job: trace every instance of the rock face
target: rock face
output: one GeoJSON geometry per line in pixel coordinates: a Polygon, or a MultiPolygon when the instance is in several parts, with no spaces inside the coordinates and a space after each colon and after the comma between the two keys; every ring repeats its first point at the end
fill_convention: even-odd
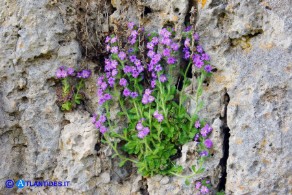
{"type": "MultiPolygon", "coordinates": [[[[0,191],[6,194],[24,193],[61,194],[194,194],[194,186],[186,186],[182,180],[176,177],[165,177],[157,176],[145,179],[135,173],[135,168],[129,164],[122,168],[118,168],[118,161],[110,158],[111,152],[108,147],[100,144],[100,137],[90,120],[90,116],[98,107],[95,95],[95,80],[101,67],[103,47],[101,39],[110,32],[118,29],[118,25],[131,21],[144,25],[146,30],[156,30],[170,24],[179,30],[184,28],[184,23],[188,21],[190,8],[196,2],[189,0],[151,0],[147,1],[103,0],[60,0],[0,0],[0,143],[0,154],[1,158],[0,173],[0,191]],[[88,101],[74,112],[62,113],[56,104],[55,88],[58,84],[55,78],[55,71],[60,65],[88,67],[97,71],[86,85],[88,101]],[[70,181],[69,187],[56,188],[32,187],[6,189],[4,184],[7,179],[17,180],[21,178],[33,181],[39,180],[70,181]]],[[[226,194],[292,194],[292,157],[291,153],[292,123],[292,79],[292,19],[291,10],[292,4],[290,0],[228,0],[208,0],[204,7],[198,6],[196,29],[201,37],[201,42],[205,49],[211,56],[211,61],[217,71],[205,87],[204,97],[206,106],[201,115],[213,124],[213,138],[216,142],[214,146],[214,157],[207,162],[205,176],[210,177],[215,191],[225,189],[226,194]]],[[[184,147],[186,154],[193,144],[189,144],[184,147]]],[[[192,159],[180,159],[187,165],[192,159]]],[[[190,101],[190,113],[194,106],[190,101]]]]}

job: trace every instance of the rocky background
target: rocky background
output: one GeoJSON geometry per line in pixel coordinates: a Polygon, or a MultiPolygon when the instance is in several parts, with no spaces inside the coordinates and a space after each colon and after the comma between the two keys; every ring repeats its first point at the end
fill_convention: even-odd
{"type": "MultiPolygon", "coordinates": [[[[205,85],[204,99],[207,105],[201,114],[211,123],[214,129],[212,137],[215,142],[214,155],[206,164],[207,171],[202,176],[208,176],[211,180],[214,192],[224,190],[226,194],[292,194],[292,84],[291,80],[292,74],[292,19],[292,0],[207,0],[204,7],[196,1],[188,0],[24,0],[0,0],[0,183],[0,194],[121,194],[125,195],[132,194],[194,194],[194,185],[186,186],[183,180],[175,177],[163,177],[143,178],[136,174],[135,168],[130,164],[118,169],[118,162],[110,158],[111,152],[108,147],[100,144],[100,135],[91,123],[90,115],[98,109],[95,87],[95,81],[102,67],[104,47],[102,43],[104,37],[129,21],[133,21],[145,26],[146,30],[157,30],[166,25],[172,25],[178,30],[184,28],[190,17],[191,6],[197,7],[196,28],[201,37],[201,43],[212,58],[212,63],[216,68],[216,73],[205,85]],[[87,101],[74,112],[62,113],[56,103],[55,89],[58,83],[55,77],[55,71],[60,65],[87,67],[96,71],[86,86],[87,101]],[[70,181],[70,187],[42,188],[5,189],[5,180],[10,179],[17,180],[21,178],[27,180],[47,180],[70,181]]],[[[194,148],[191,143],[183,146],[182,157],[178,161],[186,165],[192,161],[188,154],[194,148]]],[[[194,107],[191,101],[189,107],[191,113],[194,107]]]]}

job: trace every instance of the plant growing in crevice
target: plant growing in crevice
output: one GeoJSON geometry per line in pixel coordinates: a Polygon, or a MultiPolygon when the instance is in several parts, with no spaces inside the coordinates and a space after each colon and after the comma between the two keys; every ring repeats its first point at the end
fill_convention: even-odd
{"type": "Polygon", "coordinates": [[[56,77],[61,80],[62,87],[57,90],[58,102],[60,105],[62,110],[65,111],[70,111],[74,109],[77,105],[81,104],[81,101],[84,100],[84,94],[83,90],[85,86],[85,80],[89,78],[91,75],[91,71],[86,69],[79,71],[77,71],[72,68],[68,68],[64,66],[59,67],[56,72],[56,77]]]}
{"type": "Polygon", "coordinates": [[[127,39],[113,35],[106,38],[106,48],[109,53],[109,58],[105,60],[105,74],[97,78],[99,104],[105,109],[105,114],[93,115],[93,122],[103,135],[103,143],[110,145],[117,156],[121,159],[120,166],[124,165],[128,160],[132,162],[138,167],[138,172],[144,176],[152,176],[157,174],[166,175],[174,175],[186,178],[190,178],[196,174],[203,172],[203,163],[210,154],[209,150],[214,145],[208,136],[213,129],[205,121],[199,119],[198,112],[204,107],[201,98],[203,91],[203,81],[210,76],[212,68],[209,64],[210,58],[199,44],[199,36],[188,27],[183,34],[184,49],[182,54],[179,43],[174,38],[176,32],[170,28],[164,28],[158,33],[145,33],[143,28],[136,27],[133,23],[128,23],[127,39]],[[183,168],[175,163],[172,157],[178,153],[177,148],[186,143],[194,140],[198,145],[197,155],[198,163],[190,168],[194,173],[185,176],[181,175],[183,168]],[[197,88],[195,98],[185,93],[186,88],[192,83],[187,77],[187,73],[192,67],[198,77],[197,88]],[[172,77],[174,69],[181,63],[186,63],[187,69],[180,74],[183,80],[181,91],[175,86],[176,80],[172,77]],[[118,114],[122,119],[117,121],[111,117],[110,107],[117,102],[121,110],[118,114]],[[196,108],[193,114],[189,114],[184,104],[191,98],[195,101],[196,108]],[[121,150],[127,153],[127,157],[117,148],[119,140],[123,141],[121,150]],[[122,120],[126,122],[126,127],[122,129],[119,128],[122,120]]]}

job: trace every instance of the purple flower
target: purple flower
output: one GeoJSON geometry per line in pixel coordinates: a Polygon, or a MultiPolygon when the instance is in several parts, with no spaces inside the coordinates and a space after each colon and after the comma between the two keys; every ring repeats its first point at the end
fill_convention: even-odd
{"type": "Polygon", "coordinates": [[[191,26],[187,26],[184,31],[187,32],[189,32],[191,30],[191,26]]]}
{"type": "Polygon", "coordinates": [[[100,122],[103,123],[107,120],[106,116],[105,115],[101,115],[99,119],[100,122]]]}
{"type": "Polygon", "coordinates": [[[196,32],[193,36],[195,41],[198,41],[199,39],[199,34],[197,33],[196,32]]]}
{"type": "Polygon", "coordinates": [[[150,103],[154,101],[156,99],[152,96],[149,96],[148,99],[149,104],[150,103]]]}
{"type": "Polygon", "coordinates": [[[165,82],[167,81],[167,77],[163,74],[159,76],[161,77],[159,78],[160,82],[164,83],[165,82]]]}
{"type": "Polygon", "coordinates": [[[214,129],[212,127],[207,124],[201,129],[201,133],[203,136],[207,136],[207,134],[208,134],[214,129]],[[202,133],[203,131],[204,135],[202,133]]]}
{"type": "Polygon", "coordinates": [[[123,91],[123,95],[127,97],[130,96],[131,92],[128,88],[125,88],[123,91]]]}
{"type": "Polygon", "coordinates": [[[200,192],[203,194],[208,194],[209,193],[209,189],[205,186],[202,186],[200,192]]]}
{"type": "Polygon", "coordinates": [[[116,36],[115,38],[114,36],[111,40],[111,43],[115,43],[117,40],[116,36]]]}
{"type": "Polygon", "coordinates": [[[213,144],[213,143],[210,139],[206,139],[204,143],[207,148],[212,148],[213,144]]]}
{"type": "Polygon", "coordinates": [[[201,182],[197,181],[199,182],[196,182],[195,187],[196,189],[200,189],[202,185],[201,182]]]}
{"type": "Polygon", "coordinates": [[[144,127],[141,122],[138,122],[136,126],[136,128],[138,131],[142,131],[144,127]]]}
{"type": "Polygon", "coordinates": [[[194,61],[195,66],[199,68],[201,68],[204,64],[202,60],[198,59],[194,61]]]}
{"type": "Polygon", "coordinates": [[[141,61],[138,59],[137,58],[134,62],[134,63],[136,66],[140,66],[141,65],[141,61]]]}
{"type": "Polygon", "coordinates": [[[160,113],[157,111],[155,111],[153,115],[158,121],[158,122],[162,122],[164,118],[162,114],[158,114],[160,113]]]}
{"type": "Polygon", "coordinates": [[[97,78],[97,84],[98,86],[102,84],[104,79],[104,76],[101,76],[97,78]]]}
{"type": "Polygon", "coordinates": [[[101,126],[100,129],[100,131],[103,135],[106,131],[107,132],[108,129],[104,126],[101,126]]]}
{"type": "Polygon", "coordinates": [[[115,46],[111,48],[111,53],[115,53],[116,55],[118,52],[118,48],[119,47],[115,46]]]}
{"type": "Polygon", "coordinates": [[[115,83],[115,78],[111,77],[109,79],[108,77],[108,82],[111,88],[112,87],[113,87],[115,83]]]}
{"type": "Polygon", "coordinates": [[[148,42],[147,44],[147,48],[151,50],[153,50],[154,46],[155,45],[151,42],[148,42]]]}
{"type": "Polygon", "coordinates": [[[191,55],[190,51],[185,51],[184,54],[184,59],[189,59],[191,55]]]}
{"type": "Polygon", "coordinates": [[[118,74],[118,70],[117,69],[113,69],[112,72],[112,76],[114,77],[118,74]]]}
{"type": "Polygon", "coordinates": [[[91,71],[89,70],[83,70],[81,73],[81,77],[85,79],[90,77],[91,75],[91,71]]]}
{"type": "Polygon", "coordinates": [[[130,61],[134,63],[136,59],[137,59],[135,55],[131,55],[130,57],[130,61]]]}
{"type": "Polygon", "coordinates": [[[109,94],[104,94],[104,98],[105,100],[109,100],[113,97],[109,94]]]}
{"type": "Polygon", "coordinates": [[[106,82],[102,82],[100,86],[100,87],[102,90],[106,90],[107,86],[108,86],[106,82]]]}
{"type": "Polygon", "coordinates": [[[100,128],[102,124],[101,121],[97,121],[95,122],[95,126],[98,130],[100,128]]]}
{"type": "Polygon", "coordinates": [[[151,88],[155,88],[156,84],[156,80],[152,80],[151,83],[151,88]]]}
{"type": "Polygon", "coordinates": [[[196,134],[194,138],[194,140],[196,143],[199,139],[199,134],[196,134]]]}
{"type": "Polygon", "coordinates": [[[171,50],[167,48],[163,50],[163,54],[165,57],[169,57],[171,52],[171,50]]]}
{"type": "Polygon", "coordinates": [[[59,68],[56,73],[56,77],[59,78],[63,78],[67,77],[68,74],[67,73],[63,66],[59,68]]]}
{"type": "Polygon", "coordinates": [[[177,43],[173,43],[172,42],[171,47],[174,51],[177,51],[179,49],[179,45],[177,43]]]}
{"type": "Polygon", "coordinates": [[[200,155],[200,156],[205,157],[203,156],[208,156],[208,151],[205,151],[205,150],[201,152],[200,155]]]}
{"type": "Polygon", "coordinates": [[[133,23],[135,22],[130,22],[128,23],[128,27],[131,31],[132,30],[135,24],[133,23]]]}
{"type": "Polygon", "coordinates": [[[144,67],[142,66],[138,66],[136,67],[138,72],[140,73],[144,71],[144,67]]]}
{"type": "Polygon", "coordinates": [[[204,69],[205,69],[206,72],[211,72],[212,70],[212,66],[208,65],[206,65],[204,69]]]}
{"type": "Polygon", "coordinates": [[[152,90],[148,89],[147,89],[146,89],[144,93],[144,94],[149,96],[150,94],[151,96],[152,90]]]}
{"type": "Polygon", "coordinates": [[[138,93],[136,92],[131,92],[131,95],[129,95],[133,98],[134,98],[138,97],[138,93]]]}
{"type": "Polygon", "coordinates": [[[122,51],[118,54],[118,57],[122,60],[124,60],[126,57],[126,53],[122,51]]]}
{"type": "Polygon", "coordinates": [[[97,115],[95,114],[94,113],[91,119],[93,124],[97,121],[96,120],[97,115]]]}
{"type": "Polygon", "coordinates": [[[115,60],[111,60],[110,65],[111,63],[111,68],[113,69],[117,68],[118,64],[119,63],[115,60]]]}
{"type": "Polygon", "coordinates": [[[190,46],[190,39],[188,38],[186,38],[184,42],[184,46],[187,48],[191,47],[190,46]]]}
{"type": "Polygon", "coordinates": [[[138,137],[142,139],[143,138],[149,134],[150,130],[148,127],[144,127],[142,131],[139,131],[138,136],[138,137]]]}
{"type": "Polygon", "coordinates": [[[71,67],[67,69],[67,71],[68,75],[72,76],[73,75],[75,70],[73,69],[75,68],[71,68],[71,67]]]}
{"type": "Polygon", "coordinates": [[[198,129],[200,126],[200,121],[198,119],[195,124],[195,127],[198,129]]]}
{"type": "Polygon", "coordinates": [[[171,43],[171,39],[167,38],[163,38],[162,40],[161,38],[161,44],[163,44],[169,46],[171,43]]]}
{"type": "Polygon", "coordinates": [[[148,57],[152,58],[155,54],[156,53],[152,50],[149,50],[147,54],[148,57]]]}
{"type": "Polygon", "coordinates": [[[131,48],[127,50],[129,51],[127,52],[131,53],[135,50],[132,48],[131,48]]]}
{"type": "Polygon", "coordinates": [[[202,53],[203,51],[203,50],[202,46],[199,45],[196,47],[197,51],[197,52],[202,53]]]}
{"type": "Polygon", "coordinates": [[[162,68],[160,64],[159,64],[155,66],[155,71],[157,72],[162,71],[162,68]]]}
{"type": "Polygon", "coordinates": [[[124,87],[128,84],[127,80],[125,78],[121,78],[119,82],[120,85],[124,87]]]}
{"type": "Polygon", "coordinates": [[[208,54],[204,53],[203,52],[201,59],[206,61],[210,60],[210,56],[208,54]]]}
{"type": "Polygon", "coordinates": [[[159,34],[165,38],[167,38],[172,34],[165,28],[161,29],[161,30],[159,34]]]}
{"type": "Polygon", "coordinates": [[[133,72],[132,71],[132,67],[127,65],[123,68],[123,70],[125,74],[133,72]]]}
{"type": "Polygon", "coordinates": [[[155,45],[158,44],[159,40],[157,37],[153,37],[151,42],[155,45]]]}
{"type": "Polygon", "coordinates": [[[109,52],[111,48],[110,45],[106,45],[106,51],[108,51],[109,52]]]}
{"type": "Polygon", "coordinates": [[[168,65],[169,64],[173,64],[176,63],[176,59],[173,57],[169,57],[167,60],[168,65]]]}
{"type": "Polygon", "coordinates": [[[132,72],[132,76],[135,78],[137,78],[139,76],[139,72],[137,70],[133,70],[132,72]]]}
{"type": "Polygon", "coordinates": [[[133,37],[136,37],[138,34],[139,33],[135,30],[134,29],[131,33],[132,38],[133,37]]]}
{"type": "Polygon", "coordinates": [[[206,184],[209,184],[210,182],[210,180],[208,180],[207,179],[206,184]]]}
{"type": "Polygon", "coordinates": [[[152,78],[156,79],[157,77],[157,76],[156,72],[152,72],[151,74],[152,78]]]}
{"type": "Polygon", "coordinates": [[[108,35],[105,40],[105,44],[106,43],[110,42],[111,39],[108,35]]]}
{"type": "Polygon", "coordinates": [[[144,104],[148,104],[149,100],[148,102],[148,96],[147,95],[143,95],[142,100],[143,105],[144,104]]]}

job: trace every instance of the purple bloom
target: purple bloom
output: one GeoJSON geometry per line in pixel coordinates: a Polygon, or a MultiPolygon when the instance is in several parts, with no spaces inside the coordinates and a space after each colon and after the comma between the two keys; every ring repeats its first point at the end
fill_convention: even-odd
{"type": "Polygon", "coordinates": [[[210,180],[208,180],[207,179],[206,184],[209,184],[210,182],[210,180]]]}
{"type": "Polygon", "coordinates": [[[128,23],[128,27],[131,31],[132,30],[135,24],[133,23],[135,22],[130,22],[128,23]]]}
{"type": "Polygon", "coordinates": [[[155,66],[155,71],[157,72],[162,71],[162,68],[160,64],[159,64],[155,66]]]}
{"type": "Polygon", "coordinates": [[[188,38],[186,38],[184,42],[184,46],[187,48],[191,47],[190,46],[190,39],[188,38]]]}
{"type": "Polygon", "coordinates": [[[129,51],[127,52],[131,53],[135,50],[132,48],[131,48],[127,50],[129,51]]]}
{"type": "Polygon", "coordinates": [[[136,38],[134,37],[131,39],[129,39],[129,43],[132,45],[134,45],[136,42],[136,38]]]}
{"type": "Polygon", "coordinates": [[[179,49],[179,45],[177,43],[173,43],[172,42],[171,47],[174,51],[177,51],[179,49]]]}
{"type": "Polygon", "coordinates": [[[152,78],[156,79],[157,77],[156,72],[152,72],[151,74],[152,78]]]}
{"type": "Polygon", "coordinates": [[[103,90],[102,89],[98,89],[97,91],[97,95],[98,97],[102,97],[103,93],[103,90]]]}
{"type": "Polygon", "coordinates": [[[106,90],[107,86],[108,86],[106,82],[102,82],[102,85],[101,83],[100,87],[102,90],[106,90]]]}
{"type": "Polygon", "coordinates": [[[126,53],[122,51],[118,54],[118,57],[122,60],[124,60],[126,57],[126,53]]]}
{"type": "Polygon", "coordinates": [[[151,42],[148,42],[147,44],[147,48],[151,50],[153,50],[154,46],[155,45],[151,42]]]}
{"type": "Polygon", "coordinates": [[[196,32],[193,36],[195,41],[198,41],[199,39],[199,34],[197,33],[196,32]]]}
{"type": "Polygon", "coordinates": [[[185,51],[184,54],[184,59],[189,59],[191,55],[190,51],[185,51]]]}
{"type": "Polygon", "coordinates": [[[101,121],[97,121],[95,122],[95,126],[98,130],[100,128],[102,124],[101,121]]]}
{"type": "Polygon", "coordinates": [[[106,45],[106,51],[108,51],[109,52],[111,48],[110,45],[106,45]]]}
{"type": "Polygon", "coordinates": [[[136,92],[131,92],[131,95],[129,95],[133,98],[134,98],[138,97],[138,93],[136,92]]]}
{"type": "Polygon", "coordinates": [[[135,78],[137,78],[139,76],[139,72],[137,70],[133,70],[132,72],[132,76],[135,78]]]}
{"type": "Polygon", "coordinates": [[[100,131],[103,135],[106,131],[107,132],[108,129],[104,126],[101,126],[100,129],[100,131]]]}
{"type": "Polygon", "coordinates": [[[136,129],[139,131],[143,130],[144,127],[141,122],[138,122],[136,126],[136,129]]]}
{"type": "Polygon", "coordinates": [[[162,38],[161,40],[161,44],[163,44],[169,46],[171,43],[171,39],[167,38],[162,38]]]}
{"type": "Polygon", "coordinates": [[[206,61],[210,60],[210,56],[208,54],[204,53],[203,52],[201,59],[206,61]]]}
{"type": "Polygon", "coordinates": [[[111,64],[112,69],[113,69],[117,68],[118,64],[119,63],[115,60],[112,60],[110,64],[111,64]]]}
{"type": "Polygon", "coordinates": [[[136,37],[138,34],[139,33],[135,30],[134,29],[131,33],[132,38],[133,37],[136,37]]]}
{"type": "Polygon", "coordinates": [[[138,72],[140,73],[144,71],[144,67],[142,66],[138,66],[136,67],[138,72]]]}
{"type": "Polygon", "coordinates": [[[109,100],[113,97],[109,94],[104,94],[104,98],[105,100],[109,100]]]}
{"type": "Polygon", "coordinates": [[[71,67],[67,69],[67,71],[68,75],[72,76],[74,73],[74,68],[71,68],[71,67]]]}
{"type": "Polygon", "coordinates": [[[169,57],[167,60],[168,65],[169,64],[173,64],[176,63],[176,59],[173,57],[169,57]]]}
{"type": "Polygon", "coordinates": [[[111,53],[115,53],[116,55],[118,52],[118,48],[119,47],[115,46],[111,48],[111,53]]]}
{"type": "Polygon", "coordinates": [[[147,95],[143,95],[142,99],[142,103],[145,104],[146,104],[150,101],[148,101],[148,96],[147,95]]]}
{"type": "Polygon", "coordinates": [[[196,47],[197,51],[197,52],[202,53],[203,51],[203,50],[202,46],[199,45],[196,47]]]}
{"type": "Polygon", "coordinates": [[[134,63],[136,66],[140,66],[141,65],[141,61],[138,59],[137,58],[134,62],[134,63]]]}
{"type": "Polygon", "coordinates": [[[151,42],[155,45],[158,44],[159,40],[157,37],[153,37],[151,42]]]}
{"type": "Polygon", "coordinates": [[[131,92],[129,89],[125,88],[123,91],[123,95],[127,97],[130,96],[131,92]]]}
{"type": "Polygon", "coordinates": [[[202,185],[201,182],[197,181],[199,182],[196,182],[195,187],[196,189],[200,189],[202,185]]]}
{"type": "Polygon", "coordinates": [[[167,78],[164,74],[159,76],[161,77],[159,78],[160,82],[164,83],[165,82],[167,81],[167,78]]]}
{"type": "Polygon", "coordinates": [[[121,78],[119,82],[120,85],[124,87],[128,84],[127,80],[125,78],[121,78]]]}
{"type": "Polygon", "coordinates": [[[83,70],[81,73],[81,77],[85,79],[90,77],[91,73],[91,71],[89,70],[83,70]]]}
{"type": "Polygon", "coordinates": [[[172,34],[165,28],[161,29],[161,30],[159,34],[165,38],[167,38],[172,34]]]}
{"type": "Polygon", "coordinates": [[[204,143],[207,148],[212,148],[213,144],[213,143],[210,139],[206,139],[204,143]]]}
{"type": "Polygon", "coordinates": [[[151,88],[155,88],[156,84],[156,80],[152,80],[151,83],[151,88]]]}
{"type": "Polygon", "coordinates": [[[171,52],[171,50],[167,48],[163,50],[163,54],[165,57],[169,57],[171,52]]]}
{"type": "Polygon", "coordinates": [[[101,76],[97,78],[97,84],[98,86],[102,84],[104,79],[104,76],[101,76]]]}
{"type": "Polygon", "coordinates": [[[133,72],[132,71],[132,67],[127,65],[126,65],[123,70],[125,74],[133,72]]]}
{"type": "Polygon", "coordinates": [[[111,39],[108,35],[105,40],[105,44],[106,43],[110,42],[111,39]]]}
{"type": "Polygon", "coordinates": [[[148,57],[152,58],[155,54],[156,53],[152,50],[149,50],[147,54],[148,57]]]}
{"type": "Polygon", "coordinates": [[[205,150],[201,152],[200,155],[200,156],[205,157],[203,156],[208,156],[208,151],[205,151],[205,150]]]}
{"type": "Polygon", "coordinates": [[[118,70],[117,69],[113,69],[112,72],[112,76],[114,77],[118,74],[118,70]]]}
{"type": "Polygon", "coordinates": [[[99,119],[100,122],[103,123],[107,120],[106,116],[105,115],[101,115],[99,119]]]}
{"type": "Polygon", "coordinates": [[[154,101],[156,99],[152,96],[149,96],[148,99],[149,104],[150,103],[154,101]]]}
{"type": "Polygon", "coordinates": [[[206,72],[211,72],[212,70],[212,66],[208,65],[206,65],[204,69],[205,69],[206,72]]]}
{"type": "Polygon", "coordinates": [[[115,38],[114,36],[111,40],[111,43],[115,43],[117,40],[116,36],[115,38]]]}
{"type": "Polygon", "coordinates": [[[209,189],[205,186],[202,186],[200,192],[203,194],[208,194],[209,193],[209,189]]]}
{"type": "Polygon", "coordinates": [[[65,67],[61,67],[57,70],[56,74],[57,78],[63,78],[67,77],[67,73],[64,68],[65,67]]]}
{"type": "Polygon", "coordinates": [[[130,57],[130,61],[134,63],[136,59],[137,59],[135,55],[131,55],[130,57]]]}
{"type": "Polygon", "coordinates": [[[115,78],[111,77],[109,79],[108,77],[108,82],[111,88],[112,87],[113,87],[115,83],[115,78]]]}
{"type": "Polygon", "coordinates": [[[194,140],[195,141],[197,142],[199,139],[199,134],[196,134],[194,140]]]}
{"type": "Polygon", "coordinates": [[[204,64],[202,60],[198,59],[194,61],[195,66],[199,68],[201,68],[204,64]]]}
{"type": "Polygon", "coordinates": [[[200,121],[198,119],[195,124],[195,127],[198,129],[200,126],[200,121]]]}
{"type": "Polygon", "coordinates": [[[96,119],[97,115],[95,114],[93,114],[92,119],[91,118],[93,125],[96,121],[96,119]]]}
{"type": "Polygon", "coordinates": [[[191,30],[191,26],[187,26],[184,31],[187,32],[189,32],[191,30]]]}
{"type": "Polygon", "coordinates": [[[144,127],[142,131],[139,131],[138,136],[138,137],[142,139],[143,138],[149,134],[150,130],[148,127],[144,127]]]}
{"type": "Polygon", "coordinates": [[[158,114],[160,113],[157,111],[155,111],[153,115],[158,121],[158,122],[162,122],[164,118],[162,114],[158,114]]]}
{"type": "Polygon", "coordinates": [[[146,89],[144,93],[146,93],[144,94],[149,96],[150,94],[151,96],[152,90],[148,89],[146,89]]]}

